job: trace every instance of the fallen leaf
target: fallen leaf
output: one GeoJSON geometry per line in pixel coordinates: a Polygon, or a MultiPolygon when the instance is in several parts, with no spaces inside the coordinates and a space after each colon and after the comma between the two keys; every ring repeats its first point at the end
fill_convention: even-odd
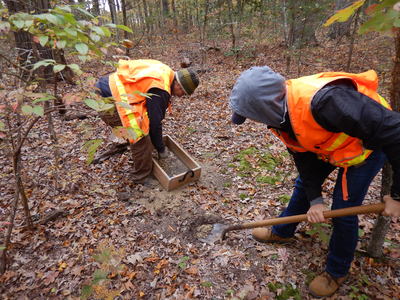
{"type": "Polygon", "coordinates": [[[190,267],[186,269],[185,268],[184,272],[191,275],[197,275],[198,273],[198,269],[195,267],[190,267]]]}
{"type": "Polygon", "coordinates": [[[59,273],[60,272],[54,271],[49,271],[51,272],[46,272],[44,277],[44,281],[43,281],[46,286],[54,282],[57,277],[58,277],[59,273]]]}

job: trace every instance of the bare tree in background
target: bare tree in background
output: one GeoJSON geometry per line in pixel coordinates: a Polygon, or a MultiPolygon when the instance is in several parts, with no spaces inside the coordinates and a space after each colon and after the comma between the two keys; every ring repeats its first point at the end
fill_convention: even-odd
{"type": "Polygon", "coordinates": [[[162,10],[164,17],[167,17],[169,14],[169,9],[168,0],[161,0],[162,6],[162,10]]]}
{"type": "Polygon", "coordinates": [[[115,0],[108,0],[112,22],[112,23],[117,24],[117,15],[115,3],[115,0]]]}
{"type": "Polygon", "coordinates": [[[93,0],[92,3],[92,11],[93,15],[98,16],[100,15],[100,9],[99,0],[93,0]]]}

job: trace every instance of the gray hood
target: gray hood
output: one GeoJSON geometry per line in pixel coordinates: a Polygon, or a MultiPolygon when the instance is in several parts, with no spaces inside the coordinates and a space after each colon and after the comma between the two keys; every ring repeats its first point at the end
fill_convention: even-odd
{"type": "Polygon", "coordinates": [[[284,122],[284,118],[286,111],[286,89],[284,77],[265,66],[260,67],[253,67],[243,72],[237,80],[232,90],[230,98],[230,107],[235,113],[247,118],[264,123],[273,127],[279,128],[281,123],[284,122]]]}

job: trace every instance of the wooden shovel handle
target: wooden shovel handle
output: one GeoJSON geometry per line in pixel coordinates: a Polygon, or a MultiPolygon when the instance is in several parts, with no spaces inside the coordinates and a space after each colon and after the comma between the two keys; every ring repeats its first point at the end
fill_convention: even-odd
{"type": "MultiPolygon", "coordinates": [[[[267,226],[281,224],[295,223],[305,221],[307,220],[307,214],[300,214],[302,215],[297,215],[285,217],[268,219],[255,222],[244,223],[242,224],[229,226],[225,231],[225,233],[229,231],[235,230],[248,229],[267,226]]],[[[346,208],[333,210],[324,211],[323,214],[325,218],[331,218],[362,214],[375,213],[380,213],[384,210],[385,204],[383,203],[374,204],[364,205],[346,208]]]]}

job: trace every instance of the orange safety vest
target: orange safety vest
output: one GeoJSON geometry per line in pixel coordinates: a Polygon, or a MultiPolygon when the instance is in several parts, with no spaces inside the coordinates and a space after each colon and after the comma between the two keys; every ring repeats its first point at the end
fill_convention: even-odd
{"type": "Polygon", "coordinates": [[[171,87],[174,77],[174,71],[168,66],[156,60],[144,59],[139,60],[119,60],[118,67],[116,72],[110,75],[109,79],[109,83],[112,94],[116,102],[117,110],[123,126],[128,130],[130,143],[135,143],[143,137],[149,134],[149,128],[150,122],[147,111],[146,98],[143,94],[148,92],[152,88],[159,88],[171,94],[171,87]]]}
{"type": "Polygon", "coordinates": [[[348,200],[346,173],[348,167],[360,164],[373,152],[364,148],[361,140],[343,133],[335,133],[328,131],[320,126],[315,120],[312,115],[311,106],[311,102],[315,94],[326,85],[331,82],[340,79],[351,79],[360,93],[368,96],[382,105],[390,109],[390,105],[377,93],[378,79],[376,72],[372,70],[366,72],[357,74],[341,72],[325,72],[286,81],[287,96],[289,117],[297,141],[291,139],[286,133],[276,130],[272,130],[285,144],[291,150],[297,152],[311,152],[316,153],[319,158],[336,166],[344,168],[342,183],[344,200],[348,200]]]}

